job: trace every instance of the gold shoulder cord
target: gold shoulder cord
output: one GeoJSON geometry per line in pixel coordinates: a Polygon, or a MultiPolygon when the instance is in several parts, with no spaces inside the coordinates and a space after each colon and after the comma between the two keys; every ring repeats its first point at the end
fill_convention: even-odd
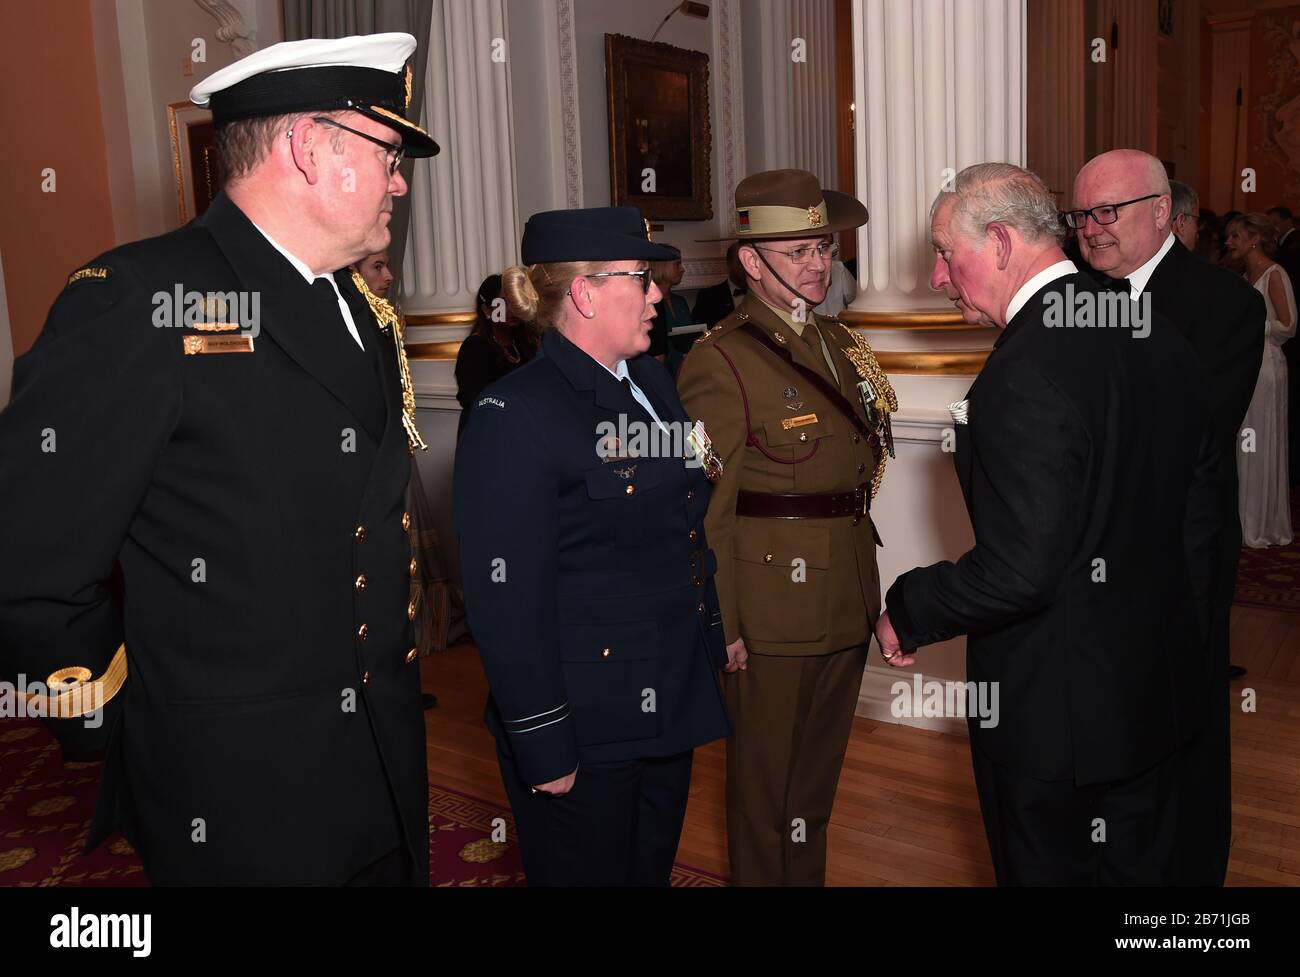
{"type": "Polygon", "coordinates": [[[25,692],[21,693],[33,715],[39,709],[45,718],[75,718],[95,712],[116,696],[123,686],[128,675],[128,666],[124,643],[117,650],[103,674],[94,678],[90,670],[81,666],[62,668],[49,675],[46,681],[47,694],[25,692]]]}
{"type": "Polygon", "coordinates": [[[391,326],[393,332],[402,391],[403,413],[403,425],[407,436],[409,451],[413,454],[416,449],[427,450],[428,446],[423,440],[416,426],[416,404],[411,373],[403,342],[404,320],[402,316],[388,300],[376,296],[368,287],[360,273],[354,269],[350,272],[352,280],[369,305],[381,332],[386,334],[391,326]]]}
{"type": "MultiPolygon", "coordinates": [[[[846,356],[852,363],[860,378],[869,382],[877,393],[875,405],[882,417],[898,410],[897,396],[886,374],[880,366],[869,344],[859,332],[841,324],[853,341],[854,346],[844,350],[846,356]]],[[[872,499],[878,492],[889,456],[882,441],[879,461],[874,472],[872,484],[872,499]]]]}

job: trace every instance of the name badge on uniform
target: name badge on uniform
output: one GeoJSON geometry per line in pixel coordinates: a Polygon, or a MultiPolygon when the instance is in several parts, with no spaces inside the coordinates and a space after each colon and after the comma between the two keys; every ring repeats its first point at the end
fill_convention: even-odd
{"type": "Polygon", "coordinates": [[[706,432],[702,421],[696,421],[687,438],[687,443],[709,481],[715,483],[720,479],[724,470],[723,462],[711,445],[711,440],[706,432]]]}
{"type": "Polygon", "coordinates": [[[183,355],[215,354],[220,353],[252,353],[255,349],[252,335],[223,336],[219,335],[185,335],[183,339],[183,355]]]}
{"type": "Polygon", "coordinates": [[[790,430],[819,422],[816,413],[811,413],[783,420],[781,424],[783,430],[790,430]]]}

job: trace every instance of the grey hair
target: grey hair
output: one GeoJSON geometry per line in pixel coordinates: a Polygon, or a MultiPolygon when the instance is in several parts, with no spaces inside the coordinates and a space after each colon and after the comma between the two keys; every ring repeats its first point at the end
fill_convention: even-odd
{"type": "Polygon", "coordinates": [[[964,223],[967,237],[979,237],[991,223],[1001,223],[1013,228],[1027,241],[1036,242],[1048,238],[1059,243],[1064,233],[1057,207],[1052,194],[1042,179],[1031,171],[1009,163],[993,162],[967,166],[956,175],[952,190],[940,191],[929,210],[931,220],[941,204],[950,199],[957,200],[954,215],[964,223]]]}
{"type": "Polygon", "coordinates": [[[1185,214],[1195,219],[1199,216],[1200,207],[1198,194],[1191,186],[1183,182],[1175,180],[1169,180],[1172,217],[1185,214]]]}

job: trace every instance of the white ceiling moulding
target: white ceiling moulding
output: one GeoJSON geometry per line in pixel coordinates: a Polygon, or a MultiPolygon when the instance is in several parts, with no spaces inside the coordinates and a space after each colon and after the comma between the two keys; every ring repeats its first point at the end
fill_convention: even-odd
{"type": "Polygon", "coordinates": [[[215,19],[218,25],[214,35],[219,41],[229,44],[236,55],[241,58],[252,53],[258,48],[253,39],[253,32],[246,23],[244,13],[226,0],[194,0],[196,5],[215,19]]]}

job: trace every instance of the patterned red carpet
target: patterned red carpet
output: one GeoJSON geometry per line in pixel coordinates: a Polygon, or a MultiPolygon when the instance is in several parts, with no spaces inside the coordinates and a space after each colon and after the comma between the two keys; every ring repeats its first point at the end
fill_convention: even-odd
{"type": "MultiPolygon", "coordinates": [[[[100,771],[100,763],[62,763],[57,743],[41,724],[33,720],[0,720],[0,886],[142,886],[148,884],[134,851],[124,839],[116,835],[88,856],[81,854],[89,829],[100,771]]],[[[429,790],[431,860],[430,883],[436,886],[517,886],[525,884],[510,811],[432,784],[429,790]],[[495,819],[503,818],[507,842],[499,844],[492,840],[495,819]]],[[[725,879],[678,863],[671,875],[673,887],[725,886],[725,879]]]]}
{"type": "MultiPolygon", "coordinates": [[[[1258,549],[1242,548],[1235,597],[1235,603],[1284,611],[1300,611],[1300,538],[1288,545],[1258,549]]],[[[1291,518],[1293,530],[1300,531],[1300,490],[1293,489],[1291,495],[1291,518]]]]}

